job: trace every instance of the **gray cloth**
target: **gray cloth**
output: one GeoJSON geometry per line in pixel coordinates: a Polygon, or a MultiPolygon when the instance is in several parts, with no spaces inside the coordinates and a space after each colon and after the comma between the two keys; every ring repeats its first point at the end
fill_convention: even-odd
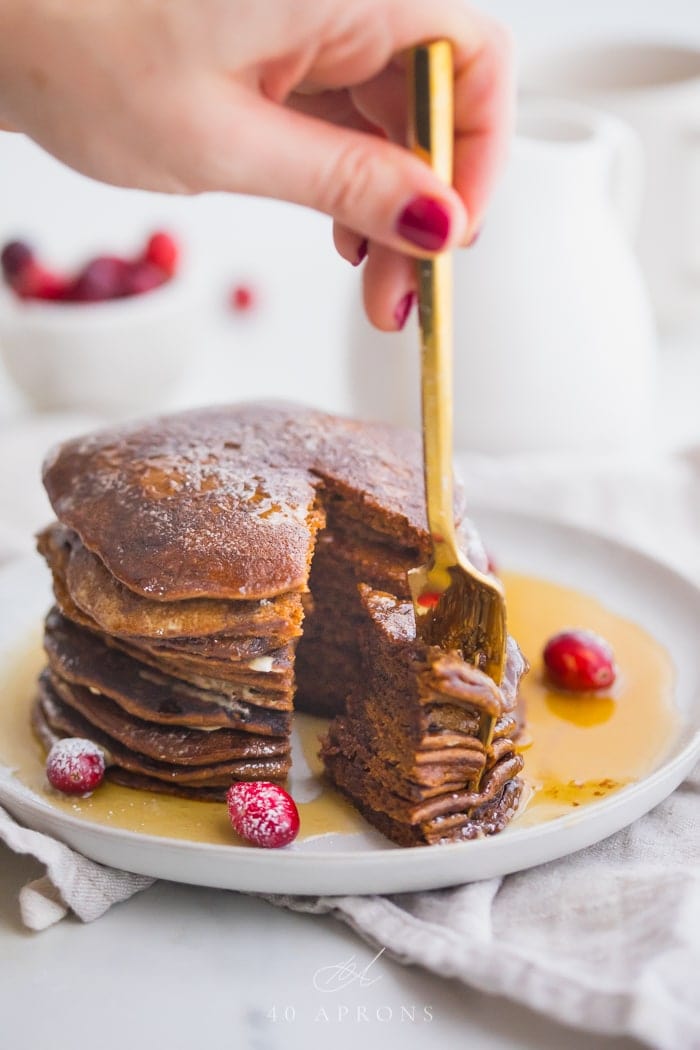
{"type": "Polygon", "coordinates": [[[332,913],[403,962],[417,964],[487,992],[505,995],[564,1023],[603,1034],[629,1034],[662,1050],[700,1048],[700,843],[697,831],[700,796],[700,765],[689,780],[649,815],[607,840],[581,852],[526,872],[445,890],[383,897],[348,897],[328,898],[268,897],[273,903],[301,911],[332,913]]]}

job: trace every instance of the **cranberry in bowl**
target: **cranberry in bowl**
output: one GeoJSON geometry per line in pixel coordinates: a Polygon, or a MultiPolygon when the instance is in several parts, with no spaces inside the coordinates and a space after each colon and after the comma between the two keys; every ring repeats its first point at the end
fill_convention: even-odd
{"type": "Polygon", "coordinates": [[[17,237],[0,247],[0,348],[7,372],[35,410],[82,411],[110,416],[125,416],[167,405],[168,399],[184,378],[195,338],[201,292],[186,251],[181,251],[178,237],[162,229],[145,236],[129,256],[105,253],[86,258],[72,268],[60,271],[45,264],[37,246],[17,237]]]}

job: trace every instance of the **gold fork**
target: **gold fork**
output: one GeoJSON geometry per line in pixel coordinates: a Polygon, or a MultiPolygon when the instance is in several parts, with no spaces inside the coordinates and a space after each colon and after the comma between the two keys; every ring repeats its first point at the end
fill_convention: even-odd
{"type": "MultiPolygon", "coordinates": [[[[460,549],[454,521],[452,459],[452,261],[448,251],[418,263],[419,290],[418,301],[421,342],[423,442],[426,503],[432,551],[429,563],[408,572],[418,634],[428,643],[447,649],[456,649],[500,684],[505,661],[506,617],[504,593],[499,581],[474,569],[460,549]]],[[[409,94],[412,115],[410,139],[411,148],[449,185],[453,179],[453,68],[451,44],[445,40],[414,47],[409,60],[409,94]]],[[[479,734],[486,749],[491,743],[495,720],[484,715],[479,734]]]]}

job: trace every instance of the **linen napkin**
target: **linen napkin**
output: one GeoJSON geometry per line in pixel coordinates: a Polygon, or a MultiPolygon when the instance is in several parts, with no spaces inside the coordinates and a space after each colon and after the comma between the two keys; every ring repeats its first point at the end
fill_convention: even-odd
{"type": "MultiPolygon", "coordinates": [[[[697,830],[700,796],[700,767],[671,797],[637,823],[594,847],[530,871],[445,890],[383,897],[265,897],[275,905],[312,913],[332,912],[368,940],[405,962],[417,964],[490,993],[508,996],[563,1022],[595,1032],[632,1035],[662,1050],[700,1047],[700,844],[697,830]]],[[[468,492],[478,492],[482,504],[541,512],[613,535],[658,555],[700,583],[700,449],[676,456],[651,460],[532,456],[495,460],[470,456],[459,463],[468,492]]],[[[21,827],[0,807],[0,837],[12,850],[32,854],[46,866],[47,876],[20,890],[22,920],[33,930],[47,927],[71,910],[85,922],[96,918],[114,904],[151,884],[152,880],[95,864],[47,836],[21,827]]],[[[23,789],[0,771],[0,805],[11,806],[23,789]]]]}
{"type": "MultiPolygon", "coordinates": [[[[15,821],[8,811],[0,804],[0,839],[15,853],[32,855],[46,867],[46,876],[31,882],[20,890],[19,902],[22,921],[28,928],[36,931],[45,929],[62,919],[70,910],[82,920],[88,922],[98,918],[114,904],[153,884],[154,879],[106,867],[90,860],[49,836],[25,827],[15,821]]],[[[11,775],[11,771],[0,766],[0,803],[11,805],[29,794],[11,775]]]]}

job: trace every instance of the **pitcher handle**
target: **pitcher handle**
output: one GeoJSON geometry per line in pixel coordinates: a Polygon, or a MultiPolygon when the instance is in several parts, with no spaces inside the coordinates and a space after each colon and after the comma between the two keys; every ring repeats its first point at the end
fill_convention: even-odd
{"type": "Polygon", "coordinates": [[[623,121],[606,114],[601,120],[601,130],[610,145],[611,156],[610,173],[610,192],[613,205],[620,219],[621,223],[632,241],[635,237],[640,223],[645,179],[643,149],[640,137],[633,128],[623,121]]]}

